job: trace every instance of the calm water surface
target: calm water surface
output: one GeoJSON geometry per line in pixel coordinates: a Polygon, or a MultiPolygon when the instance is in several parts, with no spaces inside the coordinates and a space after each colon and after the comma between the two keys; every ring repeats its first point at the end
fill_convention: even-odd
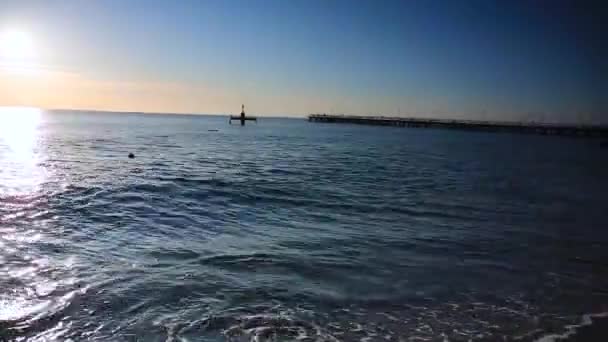
{"type": "Polygon", "coordinates": [[[593,141],[553,137],[308,123],[304,120],[268,119],[244,127],[228,125],[223,117],[19,111],[5,112],[0,118],[0,340],[215,341],[393,341],[534,340],[549,334],[564,334],[586,314],[608,312],[608,204],[608,152],[593,141]]]}

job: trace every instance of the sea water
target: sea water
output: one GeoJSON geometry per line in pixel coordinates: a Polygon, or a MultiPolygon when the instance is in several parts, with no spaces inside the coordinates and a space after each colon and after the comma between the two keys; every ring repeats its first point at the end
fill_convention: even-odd
{"type": "Polygon", "coordinates": [[[228,125],[228,117],[16,110],[0,116],[0,340],[215,341],[391,341],[534,340],[567,333],[587,315],[608,312],[608,176],[608,152],[595,140],[515,134],[311,123],[301,119],[260,118],[258,124],[228,125]]]}

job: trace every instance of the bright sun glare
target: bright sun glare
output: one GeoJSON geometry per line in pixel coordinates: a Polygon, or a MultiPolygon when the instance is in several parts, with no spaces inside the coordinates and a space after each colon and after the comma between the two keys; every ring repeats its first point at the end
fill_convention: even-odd
{"type": "MultiPolygon", "coordinates": [[[[0,195],[28,192],[34,191],[42,182],[47,170],[38,166],[41,158],[39,146],[40,136],[40,126],[42,122],[42,114],[41,110],[34,108],[10,107],[0,107],[0,159],[2,163],[0,170],[0,195]]],[[[0,306],[0,318],[2,315],[1,304],[0,306]]]]}
{"type": "Polygon", "coordinates": [[[18,154],[18,157],[22,157],[29,158],[36,143],[36,136],[41,117],[41,110],[34,108],[6,107],[0,107],[0,156],[7,157],[2,153],[7,151],[3,148],[8,148],[8,151],[18,154]]]}
{"type": "Polygon", "coordinates": [[[31,37],[27,32],[15,30],[10,30],[8,31],[0,32],[0,60],[6,63],[13,64],[22,64],[30,60],[35,57],[35,51],[33,42],[31,37]]]}

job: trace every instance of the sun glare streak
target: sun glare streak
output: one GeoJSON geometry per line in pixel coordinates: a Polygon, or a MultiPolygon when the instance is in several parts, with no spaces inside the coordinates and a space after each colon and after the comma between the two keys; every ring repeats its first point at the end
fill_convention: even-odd
{"type": "Polygon", "coordinates": [[[39,136],[39,127],[41,122],[42,114],[40,109],[32,108],[0,108],[0,159],[2,159],[4,167],[0,171],[0,193],[29,192],[33,191],[41,182],[44,177],[44,171],[37,166],[39,158],[38,144],[39,136]]]}
{"type": "Polygon", "coordinates": [[[0,142],[6,145],[11,152],[21,154],[30,153],[35,144],[37,129],[41,119],[41,113],[40,109],[34,108],[0,108],[0,142]]]}

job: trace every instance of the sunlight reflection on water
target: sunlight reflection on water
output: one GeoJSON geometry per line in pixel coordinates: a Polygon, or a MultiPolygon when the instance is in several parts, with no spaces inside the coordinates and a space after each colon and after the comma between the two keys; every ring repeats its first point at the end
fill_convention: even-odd
{"type": "Polygon", "coordinates": [[[57,272],[46,256],[41,256],[31,252],[34,245],[40,244],[44,239],[44,221],[26,225],[18,223],[44,213],[44,208],[35,200],[47,176],[45,168],[40,164],[43,160],[40,131],[43,119],[43,111],[35,108],[6,108],[0,108],[0,158],[2,165],[0,172],[0,233],[0,247],[3,253],[0,263],[0,278],[18,285],[11,291],[0,294],[0,321],[23,320],[45,310],[54,301],[44,298],[58,287],[58,283],[53,280],[52,272],[57,272]]]}
{"type": "Polygon", "coordinates": [[[3,161],[3,167],[0,171],[0,195],[9,195],[30,194],[36,191],[45,178],[46,170],[39,166],[42,157],[39,142],[39,128],[42,122],[42,110],[34,108],[19,108],[7,107],[0,109],[0,157],[3,161]]]}

